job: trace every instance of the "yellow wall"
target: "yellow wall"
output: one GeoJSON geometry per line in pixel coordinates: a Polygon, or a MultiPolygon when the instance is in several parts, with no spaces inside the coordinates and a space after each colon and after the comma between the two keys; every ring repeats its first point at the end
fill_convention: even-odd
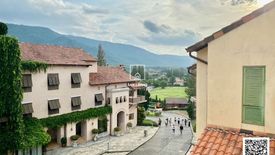
{"type": "MultiPolygon", "coordinates": [[[[196,112],[196,118],[197,118],[196,122],[196,126],[197,130],[195,134],[200,135],[206,126],[207,121],[206,120],[207,98],[207,65],[198,61],[197,64],[197,73],[196,78],[197,83],[196,84],[197,87],[196,92],[197,100],[196,107],[197,105],[196,112]]],[[[207,60],[207,48],[205,48],[198,52],[197,57],[203,59],[203,60],[207,60]]]]}
{"type": "MultiPolygon", "coordinates": [[[[241,26],[219,38],[209,43],[208,48],[208,116],[207,123],[209,124],[229,127],[246,129],[271,133],[275,133],[275,78],[275,19],[275,9],[272,10],[241,26]],[[242,72],[243,66],[266,66],[265,115],[265,126],[259,126],[244,124],[241,123],[242,119],[242,72]]],[[[198,84],[203,81],[204,75],[200,75],[206,71],[200,71],[200,65],[198,65],[198,84]]],[[[204,114],[198,114],[198,124],[204,118],[199,116],[204,114]]],[[[204,90],[198,90],[198,99],[203,98],[199,92],[204,90]]],[[[204,108],[204,104],[203,106],[197,108],[204,108]]]]}

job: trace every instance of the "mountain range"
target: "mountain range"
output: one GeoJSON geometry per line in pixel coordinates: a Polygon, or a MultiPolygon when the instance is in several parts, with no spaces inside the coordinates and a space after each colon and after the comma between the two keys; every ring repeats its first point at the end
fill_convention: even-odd
{"type": "Polygon", "coordinates": [[[96,57],[99,43],[101,44],[105,52],[106,59],[109,65],[116,65],[123,64],[127,66],[131,64],[143,64],[147,66],[156,67],[156,66],[165,67],[187,67],[191,65],[195,62],[187,56],[165,55],[159,55],[138,47],[131,45],[110,42],[106,41],[102,41],[88,38],[61,34],[56,32],[46,27],[30,26],[12,24],[8,24],[8,31],[9,35],[14,36],[21,42],[28,42],[38,44],[58,45],[68,47],[82,48],[93,56],[96,57]]]}

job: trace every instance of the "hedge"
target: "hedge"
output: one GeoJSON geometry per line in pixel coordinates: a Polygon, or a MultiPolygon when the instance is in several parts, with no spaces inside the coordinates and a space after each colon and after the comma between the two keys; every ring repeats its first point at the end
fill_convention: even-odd
{"type": "Polygon", "coordinates": [[[82,111],[77,111],[72,113],[64,114],[56,116],[40,119],[40,121],[44,127],[52,128],[56,128],[61,127],[61,126],[66,124],[66,123],[83,121],[84,120],[99,117],[104,116],[107,114],[113,113],[112,112],[112,108],[109,106],[104,106],[106,107],[92,108],[82,111]]]}

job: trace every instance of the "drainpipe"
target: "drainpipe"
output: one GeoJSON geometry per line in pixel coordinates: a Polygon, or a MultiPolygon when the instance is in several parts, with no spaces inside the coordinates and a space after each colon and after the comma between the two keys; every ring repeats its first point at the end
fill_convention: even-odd
{"type": "Polygon", "coordinates": [[[197,76],[191,72],[191,68],[187,68],[188,73],[193,76],[197,76]]]}
{"type": "MultiPolygon", "coordinates": [[[[105,85],[105,106],[108,98],[107,95],[107,87],[111,85],[110,84],[106,84],[108,85],[105,85]]],[[[112,122],[111,124],[112,120],[112,114],[111,112],[109,121],[110,125],[109,129],[110,127],[109,131],[110,129],[110,134],[111,136],[112,126],[112,122]]],[[[110,107],[111,105],[111,100],[110,102],[110,107]]]]}
{"type": "Polygon", "coordinates": [[[189,52],[189,56],[194,59],[207,65],[208,63],[208,62],[193,55],[192,56],[192,52],[195,52],[193,51],[191,52],[189,52]]]}

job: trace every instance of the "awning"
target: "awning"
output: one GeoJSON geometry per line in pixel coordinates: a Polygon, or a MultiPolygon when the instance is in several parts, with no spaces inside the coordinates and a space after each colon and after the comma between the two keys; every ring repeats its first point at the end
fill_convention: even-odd
{"type": "Polygon", "coordinates": [[[48,74],[48,85],[51,86],[55,86],[59,85],[59,78],[58,74],[48,74]]]}
{"type": "Polygon", "coordinates": [[[61,107],[58,99],[54,100],[50,100],[48,101],[48,105],[51,111],[52,110],[59,109],[61,107]]]}
{"type": "Polygon", "coordinates": [[[22,86],[23,88],[27,88],[32,87],[32,81],[31,74],[24,74],[22,80],[22,86]]]}
{"type": "Polygon", "coordinates": [[[80,106],[81,104],[81,98],[79,97],[73,97],[71,100],[72,106],[80,106]]]}
{"type": "Polygon", "coordinates": [[[71,75],[72,83],[75,84],[80,84],[82,81],[80,73],[72,73],[71,75]]]}
{"type": "Polygon", "coordinates": [[[28,104],[23,104],[23,114],[30,114],[34,112],[32,105],[32,103],[26,103],[28,104]]]}
{"type": "Polygon", "coordinates": [[[102,94],[103,93],[99,94],[96,94],[95,96],[96,102],[100,102],[104,100],[104,98],[102,94]]]}

